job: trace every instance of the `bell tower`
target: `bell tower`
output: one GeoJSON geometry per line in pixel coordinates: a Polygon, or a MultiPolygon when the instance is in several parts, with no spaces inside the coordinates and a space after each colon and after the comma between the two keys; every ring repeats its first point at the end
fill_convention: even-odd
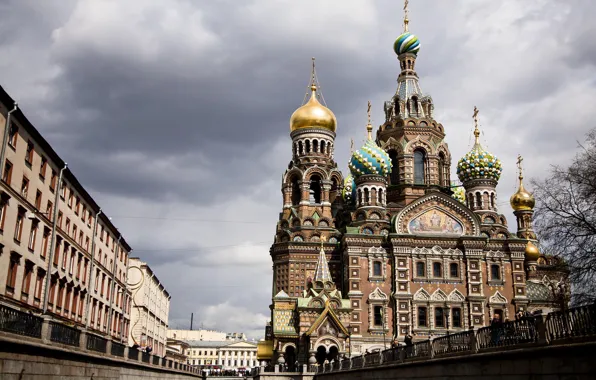
{"type": "Polygon", "coordinates": [[[387,201],[402,207],[423,195],[432,187],[448,191],[450,184],[450,170],[451,156],[447,145],[444,141],[445,133],[442,125],[434,119],[434,104],[431,96],[423,94],[419,82],[418,74],[415,70],[416,59],[420,49],[420,43],[417,36],[409,32],[407,1],[405,3],[404,32],[396,40],[393,47],[398,59],[401,71],[397,79],[397,89],[393,97],[384,103],[385,120],[377,132],[377,143],[391,156],[392,170],[388,178],[388,188],[387,201]]]}
{"type": "Polygon", "coordinates": [[[323,251],[330,254],[329,265],[332,276],[337,282],[340,273],[339,254],[334,259],[330,253],[335,249],[339,238],[339,232],[336,228],[335,217],[341,205],[341,188],[344,180],[333,157],[337,123],[336,118],[332,111],[324,105],[325,101],[321,94],[313,57],[309,91],[304,98],[308,100],[292,114],[290,121],[290,136],[292,140],[292,158],[282,178],[282,196],[283,204],[276,230],[275,241],[270,250],[274,266],[273,295],[282,290],[291,297],[298,297],[308,288],[313,279],[319,251],[319,244],[323,244],[323,251]]]}

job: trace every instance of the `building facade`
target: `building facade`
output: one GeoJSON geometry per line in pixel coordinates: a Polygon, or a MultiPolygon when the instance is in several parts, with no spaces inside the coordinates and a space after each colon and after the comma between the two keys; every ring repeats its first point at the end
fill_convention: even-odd
{"type": "Polygon", "coordinates": [[[423,93],[415,66],[420,47],[419,39],[409,32],[406,13],[403,32],[393,45],[399,64],[396,92],[384,103],[385,120],[375,131],[369,119],[365,144],[351,154],[348,177],[344,177],[334,159],[334,144],[338,125],[334,114],[323,104],[313,62],[310,99],[290,117],[292,158],[282,178],[283,205],[270,253],[273,261],[271,348],[276,363],[322,363],[340,356],[358,354],[398,344],[409,334],[418,340],[488,325],[492,318],[513,319],[516,312],[557,306],[548,295],[548,275],[557,280],[558,287],[566,281],[564,271],[552,270],[546,274],[550,259],[540,254],[532,227],[534,197],[522,187],[521,156],[518,160],[520,176],[519,188],[510,201],[516,217],[517,232],[509,232],[506,218],[498,211],[496,187],[502,172],[502,162],[481,145],[477,108],[473,112],[475,144],[452,170],[452,158],[446,139],[448,129],[436,120],[432,96],[423,93]],[[450,177],[454,170],[462,185],[453,186],[450,177]]]}
{"type": "Polygon", "coordinates": [[[188,364],[206,369],[216,370],[240,370],[253,368],[258,365],[257,358],[257,344],[245,341],[206,341],[187,341],[190,346],[187,352],[188,360],[188,364]]]}
{"type": "Polygon", "coordinates": [[[93,332],[126,340],[129,323],[129,293],[125,285],[126,269],[131,248],[63,161],[21,111],[15,107],[13,99],[0,87],[0,129],[4,137],[0,162],[1,179],[0,184],[0,302],[35,313],[47,312],[57,319],[88,328],[93,332]]]}
{"type": "Polygon", "coordinates": [[[147,347],[151,347],[155,355],[162,356],[166,353],[168,321],[171,297],[165,288],[147,264],[138,258],[129,258],[127,284],[132,294],[132,301],[130,317],[130,321],[131,325],[129,339],[130,344],[136,344],[143,348],[147,347]]]}
{"type": "Polygon", "coordinates": [[[196,330],[174,329],[168,329],[167,333],[167,337],[173,339],[177,339],[189,341],[246,341],[247,339],[245,334],[236,332],[228,333],[215,330],[202,329],[196,330]]]}

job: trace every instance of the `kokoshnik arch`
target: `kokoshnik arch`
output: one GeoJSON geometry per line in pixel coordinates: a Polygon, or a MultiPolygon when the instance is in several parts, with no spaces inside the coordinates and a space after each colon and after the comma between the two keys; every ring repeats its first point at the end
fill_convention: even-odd
{"type": "Polygon", "coordinates": [[[270,252],[273,262],[271,321],[266,340],[260,344],[260,358],[280,363],[314,363],[382,348],[393,342],[399,344],[408,333],[416,340],[488,325],[493,315],[513,319],[515,312],[541,310],[548,312],[558,307],[552,296],[553,283],[566,284],[566,273],[555,265],[554,258],[540,254],[532,227],[534,197],[524,189],[520,158],[518,191],[509,199],[517,220],[517,233],[509,232],[506,218],[498,212],[496,187],[502,172],[501,161],[482,146],[479,140],[478,111],[474,106],[475,142],[470,152],[458,161],[456,171],[461,187],[450,182],[452,157],[445,139],[447,130],[434,117],[434,103],[431,96],[422,93],[415,65],[420,49],[418,37],[408,32],[407,0],[403,32],[393,45],[401,70],[397,79],[397,90],[384,105],[385,120],[373,134],[369,109],[368,138],[361,148],[352,152],[348,176],[344,177],[334,159],[334,142],[337,130],[337,121],[332,111],[323,105],[313,60],[310,99],[291,115],[292,159],[282,178],[283,206],[270,252]]]}

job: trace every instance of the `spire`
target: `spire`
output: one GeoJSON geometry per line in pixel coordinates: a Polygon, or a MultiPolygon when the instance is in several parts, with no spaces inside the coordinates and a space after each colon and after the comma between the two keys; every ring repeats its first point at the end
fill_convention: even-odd
{"type": "Polygon", "coordinates": [[[316,270],[315,268],[314,280],[315,282],[320,281],[325,282],[332,281],[332,277],[329,268],[323,246],[325,239],[323,236],[319,239],[321,240],[320,252],[318,260],[316,270]]]}
{"type": "Polygon", "coordinates": [[[480,144],[479,140],[480,132],[478,126],[478,115],[479,111],[475,105],[474,110],[473,116],[475,127],[474,131],[475,141],[475,146],[479,146],[480,144]]]}
{"type": "Polygon", "coordinates": [[[372,140],[372,132],[373,128],[371,124],[371,103],[372,102],[368,101],[367,118],[368,118],[367,129],[367,135],[369,140],[372,140]]]}
{"type": "Polygon", "coordinates": [[[409,22],[408,15],[408,7],[409,1],[407,0],[405,0],[404,5],[404,9],[403,7],[404,13],[404,33],[405,33],[409,32],[408,27],[409,22]]]}

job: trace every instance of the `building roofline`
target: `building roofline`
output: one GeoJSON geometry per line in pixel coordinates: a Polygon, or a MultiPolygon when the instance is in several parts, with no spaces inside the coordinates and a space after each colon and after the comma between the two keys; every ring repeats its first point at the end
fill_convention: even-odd
{"type": "MultiPolygon", "coordinates": [[[[16,119],[20,125],[26,129],[31,138],[35,140],[39,147],[44,151],[47,156],[54,164],[60,168],[64,167],[65,162],[57,153],[48,142],[26,117],[20,105],[17,110],[12,114],[12,118],[16,119]]],[[[64,176],[68,183],[72,185],[93,210],[96,215],[99,210],[99,206],[78,180],[69,167],[64,172],[64,176]]],[[[4,107],[1,108],[12,107],[15,101],[4,89],[0,84],[0,101],[4,107]]],[[[116,236],[121,236],[120,232],[104,213],[101,213],[100,219],[104,225],[109,228],[112,233],[116,236]]],[[[129,253],[132,249],[122,236],[120,243],[129,253]]],[[[8,112],[2,109],[3,114],[8,112]]],[[[55,190],[60,192],[60,189],[55,190]]]]}

